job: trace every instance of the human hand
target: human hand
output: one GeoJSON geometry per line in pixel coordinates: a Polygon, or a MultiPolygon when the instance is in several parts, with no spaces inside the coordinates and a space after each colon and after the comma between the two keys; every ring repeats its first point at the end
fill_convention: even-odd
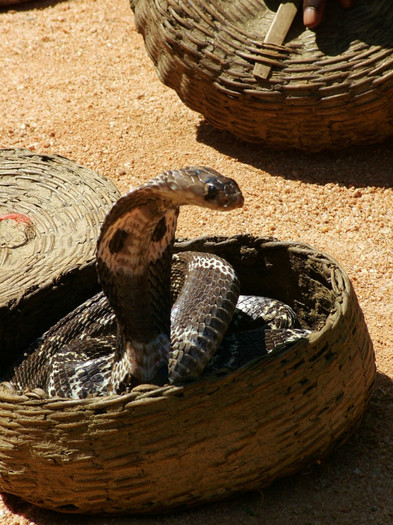
{"type": "MultiPolygon", "coordinates": [[[[327,0],[303,0],[303,21],[305,26],[309,28],[315,28],[322,20],[327,0]]],[[[347,8],[353,6],[356,0],[339,0],[342,7],[347,8]]]]}

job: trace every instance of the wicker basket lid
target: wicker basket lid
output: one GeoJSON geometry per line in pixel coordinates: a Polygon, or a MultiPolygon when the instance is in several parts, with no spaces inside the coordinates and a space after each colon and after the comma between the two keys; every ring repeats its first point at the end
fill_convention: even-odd
{"type": "Polygon", "coordinates": [[[119,192],[109,180],[65,158],[55,155],[40,155],[29,150],[1,149],[0,155],[0,370],[15,357],[16,353],[44,331],[63,315],[95,292],[98,287],[95,266],[95,245],[101,224],[108,210],[119,196],[119,192]]]}
{"type": "Polygon", "coordinates": [[[300,11],[296,17],[282,47],[263,43],[280,2],[276,0],[194,0],[130,0],[138,31],[143,35],[147,50],[155,65],[160,79],[176,91],[184,103],[194,110],[202,113],[209,122],[218,128],[227,130],[244,140],[282,147],[292,147],[313,150],[379,141],[393,134],[393,12],[391,0],[358,0],[353,8],[343,11],[336,2],[328,2],[324,22],[314,32],[304,28],[300,11]],[[259,63],[271,66],[271,72],[267,79],[260,79],[254,73],[254,66],[259,63]]]}
{"type": "Polygon", "coordinates": [[[353,289],[344,270],[330,257],[302,244],[278,242],[247,236],[228,238],[204,238],[177,243],[176,250],[192,249],[217,253],[230,261],[238,272],[243,292],[274,296],[290,304],[296,310],[302,326],[315,330],[309,339],[303,339],[281,351],[252,360],[236,371],[203,378],[185,386],[141,387],[126,395],[76,400],[44,397],[37,391],[20,395],[8,390],[6,384],[0,385],[0,490],[20,496],[32,503],[62,512],[103,513],[154,513],[176,507],[191,505],[226,496],[234,492],[261,488],[279,477],[293,473],[327,454],[331,448],[344,440],[362,416],[370,397],[375,376],[375,364],[372,344],[353,289]]]}

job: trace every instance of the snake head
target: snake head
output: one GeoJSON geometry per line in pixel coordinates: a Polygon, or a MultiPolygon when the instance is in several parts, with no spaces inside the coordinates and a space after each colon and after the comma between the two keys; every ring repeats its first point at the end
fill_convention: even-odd
{"type": "Polygon", "coordinates": [[[206,203],[212,204],[213,209],[217,207],[224,210],[231,210],[243,206],[244,202],[244,198],[240,189],[236,181],[230,178],[226,177],[209,168],[209,172],[201,172],[200,178],[204,183],[205,194],[204,197],[206,203]]]}
{"type": "Polygon", "coordinates": [[[151,181],[143,185],[144,190],[154,191],[157,199],[161,198],[166,207],[178,207],[184,205],[194,205],[215,210],[224,211],[228,211],[243,206],[244,200],[242,193],[237,183],[232,179],[224,176],[211,168],[203,166],[192,166],[174,170],[169,170],[163,173],[151,181]]]}
{"type": "Polygon", "coordinates": [[[237,208],[242,207],[244,203],[244,198],[240,189],[236,181],[221,174],[211,168],[200,166],[185,169],[195,173],[195,176],[201,184],[202,196],[204,200],[204,207],[215,209],[219,209],[223,211],[228,211],[237,208]]]}

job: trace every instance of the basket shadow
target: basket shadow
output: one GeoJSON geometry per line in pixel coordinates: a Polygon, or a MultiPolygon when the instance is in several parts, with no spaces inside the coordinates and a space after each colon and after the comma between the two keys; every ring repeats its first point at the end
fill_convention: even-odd
{"type": "MultiPolygon", "coordinates": [[[[321,503],[340,495],[340,504],[344,508],[352,508],[354,504],[362,505],[362,499],[358,496],[363,493],[365,484],[378,488],[378,503],[381,508],[392,508],[391,501],[390,466],[393,461],[392,453],[387,445],[381,454],[381,440],[393,434],[393,421],[391,409],[393,398],[393,379],[378,371],[374,391],[368,408],[360,424],[344,443],[334,449],[326,458],[295,475],[275,481],[272,485],[259,491],[236,495],[224,500],[185,510],[180,509],[164,515],[162,519],[166,522],[180,525],[206,522],[217,516],[217,520],[223,523],[233,523],[233,517],[241,515],[255,518],[266,519],[277,514],[284,503],[287,509],[296,508],[296,517],[303,523],[308,522],[310,507],[319,509],[327,521],[331,516],[333,522],[335,517],[336,503],[321,508],[321,503]]],[[[3,494],[4,503],[10,511],[39,525],[55,522],[59,525],[103,525],[108,523],[108,516],[63,515],[37,507],[9,494],[3,494]]],[[[160,516],[124,516],[113,518],[117,525],[153,525],[159,522],[160,516]]],[[[375,508],[365,507],[363,517],[371,522],[378,522],[375,508]]]]}
{"type": "Polygon", "coordinates": [[[229,132],[218,129],[208,123],[203,117],[197,127],[197,141],[214,148],[221,153],[275,176],[281,177],[288,180],[298,180],[308,183],[323,185],[333,182],[348,187],[364,187],[373,186],[385,188],[391,188],[393,184],[393,138],[388,139],[381,143],[364,146],[352,146],[337,150],[331,150],[319,152],[306,152],[293,149],[285,150],[277,149],[261,144],[247,142],[237,138],[229,132]],[[307,165],[307,171],[303,171],[305,161],[307,165]],[[343,174],[343,165],[347,168],[343,174]]]}

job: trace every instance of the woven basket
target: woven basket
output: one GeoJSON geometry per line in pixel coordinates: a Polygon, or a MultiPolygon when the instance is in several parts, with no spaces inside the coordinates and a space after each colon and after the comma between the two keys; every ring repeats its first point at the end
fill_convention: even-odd
{"type": "Polygon", "coordinates": [[[0,218],[12,214],[21,214],[30,220],[27,224],[13,219],[0,221],[0,370],[14,358],[16,354],[42,333],[58,319],[95,292],[98,288],[95,267],[95,246],[101,224],[108,210],[119,196],[119,192],[110,181],[88,169],[60,156],[40,155],[27,150],[2,149],[0,153],[0,218]]]}
{"type": "Polygon", "coordinates": [[[262,44],[279,4],[277,0],[192,0],[131,0],[137,28],[144,38],[147,50],[155,65],[159,78],[177,92],[182,101],[192,109],[203,114],[208,121],[218,128],[227,130],[244,140],[287,148],[291,147],[313,150],[379,141],[393,134],[393,12],[391,0],[357,0],[355,7],[343,11],[335,1],[329,2],[323,24],[314,32],[303,27],[301,13],[297,15],[283,47],[262,44]],[[256,63],[272,65],[270,76],[265,80],[260,80],[252,73],[256,63]]]}
{"type": "Polygon", "coordinates": [[[315,330],[308,341],[301,340],[281,352],[258,358],[235,372],[204,378],[183,387],[141,387],[130,394],[80,400],[44,399],[38,391],[23,395],[11,394],[3,383],[0,388],[0,490],[20,496],[35,504],[63,512],[100,513],[155,513],[179,506],[188,506],[267,485],[277,478],[296,472],[307,464],[324,456],[336,445],[344,440],[361,417],[368,403],[375,376],[374,354],[368,332],[354,292],[345,272],[332,258],[304,245],[277,242],[245,236],[228,238],[205,238],[177,243],[177,250],[196,249],[218,253],[233,263],[239,274],[243,291],[276,296],[294,307],[303,326],[315,330]]]}

